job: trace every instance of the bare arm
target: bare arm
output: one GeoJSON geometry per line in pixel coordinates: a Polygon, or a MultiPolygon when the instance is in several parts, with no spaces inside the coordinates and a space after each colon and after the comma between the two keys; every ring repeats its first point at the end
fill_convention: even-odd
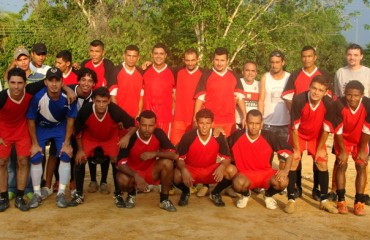
{"type": "Polygon", "coordinates": [[[196,122],[195,117],[196,113],[200,110],[203,104],[203,101],[198,99],[196,99],[195,102],[194,111],[193,120],[194,124],[196,122]]]}
{"type": "Polygon", "coordinates": [[[242,112],[242,127],[244,128],[246,125],[246,108],[244,99],[239,99],[237,102],[237,103],[239,107],[242,112]]]}
{"type": "Polygon", "coordinates": [[[266,78],[266,74],[262,74],[264,75],[261,77],[260,83],[260,87],[258,103],[258,109],[262,114],[263,116],[264,112],[264,108],[265,92],[265,86],[266,78]]]}

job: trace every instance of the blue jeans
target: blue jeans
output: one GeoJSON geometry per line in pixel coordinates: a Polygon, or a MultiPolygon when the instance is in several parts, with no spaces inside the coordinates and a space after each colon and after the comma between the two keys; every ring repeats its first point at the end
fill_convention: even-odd
{"type": "MultiPolygon", "coordinates": [[[[8,164],[8,192],[11,192],[16,193],[17,187],[16,175],[17,161],[17,157],[16,152],[14,147],[13,146],[8,164]]],[[[30,193],[28,192],[33,192],[33,188],[30,174],[29,173],[27,184],[25,190],[25,194],[30,193]]],[[[30,166],[30,161],[29,164],[30,166]]]]}

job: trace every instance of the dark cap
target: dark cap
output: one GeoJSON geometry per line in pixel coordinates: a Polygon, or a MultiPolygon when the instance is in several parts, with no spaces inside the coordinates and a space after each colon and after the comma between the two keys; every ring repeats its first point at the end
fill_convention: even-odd
{"type": "Polygon", "coordinates": [[[62,71],[55,67],[53,67],[49,69],[46,74],[46,79],[50,79],[49,80],[53,78],[58,78],[56,79],[61,80],[63,76],[62,71]]]}
{"type": "Polygon", "coordinates": [[[46,44],[41,43],[37,43],[35,44],[34,44],[31,51],[34,52],[38,55],[43,54],[41,53],[46,54],[47,54],[47,49],[45,45],[46,44]]]}
{"type": "Polygon", "coordinates": [[[275,50],[271,52],[269,58],[274,57],[279,57],[283,60],[285,60],[285,56],[282,52],[278,50],[275,50]]]}

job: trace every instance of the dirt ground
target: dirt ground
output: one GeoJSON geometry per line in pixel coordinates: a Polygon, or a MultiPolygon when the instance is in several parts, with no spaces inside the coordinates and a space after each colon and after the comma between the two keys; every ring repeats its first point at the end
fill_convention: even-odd
{"type": "MultiPolygon", "coordinates": [[[[297,209],[296,213],[289,215],[282,211],[287,200],[286,196],[275,195],[279,207],[275,210],[269,210],[265,208],[262,194],[257,195],[253,193],[246,209],[235,208],[234,199],[227,196],[223,197],[227,207],[219,208],[214,206],[208,198],[198,198],[193,194],[190,199],[189,205],[185,207],[177,207],[178,212],[172,213],[166,212],[158,207],[159,199],[159,194],[155,192],[138,194],[136,207],[132,209],[119,209],[115,207],[112,195],[104,195],[100,193],[85,193],[85,203],[77,207],[62,209],[57,208],[55,204],[55,194],[49,197],[39,208],[24,213],[14,207],[14,200],[11,201],[11,207],[4,212],[0,214],[1,230],[1,239],[135,239],[237,239],[370,239],[370,207],[366,205],[367,216],[361,217],[353,215],[354,187],[355,172],[353,161],[347,171],[347,202],[349,206],[350,213],[346,215],[330,214],[318,209],[319,203],[311,199],[312,179],[312,162],[310,158],[304,157],[303,164],[303,197],[297,200],[297,209]]],[[[176,205],[179,198],[179,192],[170,198],[176,205]]],[[[332,155],[330,161],[330,175],[334,160],[332,155]]],[[[85,181],[85,190],[90,181],[87,175],[85,181]]],[[[111,189],[113,189],[113,184],[111,176],[108,181],[111,189]]]]}

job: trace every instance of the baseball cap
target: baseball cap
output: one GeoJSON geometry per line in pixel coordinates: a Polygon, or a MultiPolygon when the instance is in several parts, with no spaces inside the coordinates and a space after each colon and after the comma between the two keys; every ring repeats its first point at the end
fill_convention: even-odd
{"type": "Polygon", "coordinates": [[[24,55],[28,57],[29,57],[29,53],[27,49],[25,47],[21,46],[22,47],[18,47],[15,51],[14,54],[14,58],[15,60],[18,59],[19,56],[24,55]]]}
{"type": "Polygon", "coordinates": [[[42,54],[42,53],[47,54],[47,49],[45,45],[46,44],[41,43],[38,43],[34,44],[31,51],[36,53],[37,55],[42,54]]]}
{"type": "Polygon", "coordinates": [[[269,58],[274,57],[279,57],[283,60],[285,59],[285,55],[280,51],[278,50],[274,50],[274,51],[270,53],[269,58]]]}
{"type": "Polygon", "coordinates": [[[46,74],[46,79],[48,79],[57,78],[58,80],[62,79],[62,75],[63,77],[61,70],[57,69],[59,68],[53,67],[49,69],[46,74]]]}

